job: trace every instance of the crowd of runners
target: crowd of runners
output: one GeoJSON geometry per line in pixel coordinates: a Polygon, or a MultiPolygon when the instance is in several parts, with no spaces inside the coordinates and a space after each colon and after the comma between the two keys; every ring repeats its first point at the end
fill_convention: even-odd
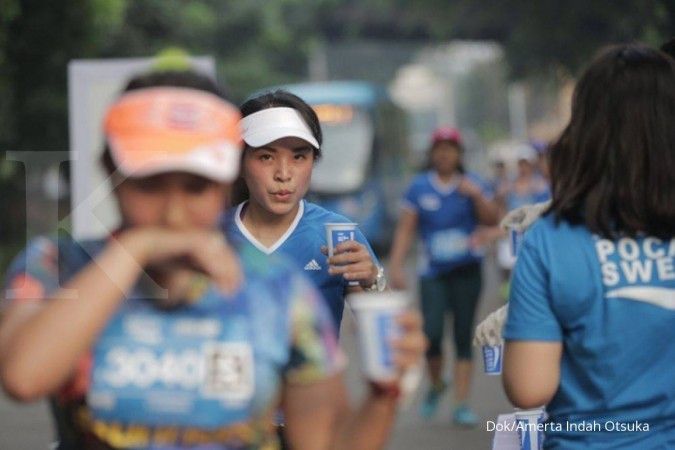
{"type": "Polygon", "coordinates": [[[33,238],[6,272],[0,328],[0,380],[6,393],[21,401],[49,398],[60,449],[308,449],[385,449],[405,387],[401,381],[425,360],[429,381],[419,413],[424,420],[433,416],[445,391],[453,392],[452,421],[462,427],[481,425],[470,399],[475,344],[506,341],[502,380],[509,400],[520,409],[545,408],[544,449],[675,449],[675,154],[675,42],[660,50],[637,44],[607,47],[585,68],[575,89],[570,122],[551,145],[524,144],[516,156],[514,174],[504,174],[503,160],[494,160],[496,178],[487,181],[465,167],[462,133],[453,127],[439,127],[430,138],[427,167],[411,179],[404,196],[386,268],[358,229],[332,243],[325,224],[350,224],[350,220],[305,200],[315,163],[322,155],[322,130],[315,111],[302,99],[282,89],[258,94],[235,108],[212,79],[188,70],[157,71],[133,77],[107,111],[103,125],[105,143],[100,162],[108,174],[122,222],[99,240],[77,240],[64,233],[33,238]],[[346,361],[338,337],[344,309],[351,302],[371,303],[380,316],[359,322],[362,348],[378,342],[378,352],[363,348],[364,358],[393,369],[391,378],[364,374],[369,389],[358,405],[350,405],[343,375],[346,361]],[[503,270],[508,303],[476,328],[476,312],[482,285],[482,260],[493,248],[503,270]],[[453,320],[454,365],[451,379],[444,379],[444,322],[448,314],[453,320]],[[419,300],[387,317],[392,290],[406,290],[419,300]],[[523,236],[516,258],[509,233],[498,225],[505,215],[523,236]],[[408,254],[419,239],[416,277],[405,271],[408,254]],[[622,429],[586,430],[579,423],[626,423],[622,429]],[[411,293],[413,277],[420,291],[411,293]]]}

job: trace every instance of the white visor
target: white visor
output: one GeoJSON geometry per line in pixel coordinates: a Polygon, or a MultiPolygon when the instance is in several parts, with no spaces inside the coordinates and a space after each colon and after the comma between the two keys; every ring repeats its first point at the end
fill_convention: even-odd
{"type": "Polygon", "coordinates": [[[243,140],[251,147],[260,147],[282,138],[289,137],[297,137],[311,144],[314,148],[318,149],[319,145],[311,130],[298,111],[289,107],[275,107],[262,110],[247,116],[241,120],[241,131],[243,140]]]}

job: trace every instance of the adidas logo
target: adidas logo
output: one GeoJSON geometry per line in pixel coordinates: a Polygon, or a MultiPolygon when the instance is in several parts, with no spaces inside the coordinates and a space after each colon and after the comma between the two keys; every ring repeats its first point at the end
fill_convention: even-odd
{"type": "Polygon", "coordinates": [[[310,262],[305,265],[304,270],[309,270],[313,271],[322,270],[322,267],[317,263],[315,259],[312,259],[310,262]]]}

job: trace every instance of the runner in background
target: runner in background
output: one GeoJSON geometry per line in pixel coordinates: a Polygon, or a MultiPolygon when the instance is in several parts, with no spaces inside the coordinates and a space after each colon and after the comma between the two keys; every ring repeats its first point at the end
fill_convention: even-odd
{"type": "MultiPolygon", "coordinates": [[[[502,216],[521,207],[547,201],[550,197],[550,192],[548,182],[538,171],[539,155],[532,144],[521,143],[518,148],[516,154],[516,174],[506,182],[501,184],[495,196],[495,200],[500,207],[502,216]]],[[[496,240],[496,258],[499,269],[501,281],[500,288],[501,297],[505,301],[508,295],[511,272],[516,260],[512,247],[511,238],[506,231],[499,227],[495,227],[485,233],[488,240],[496,240]]]]}
{"type": "Polygon", "coordinates": [[[228,212],[222,223],[227,235],[236,242],[247,242],[265,254],[285,254],[298,265],[320,290],[326,299],[338,331],[341,323],[346,293],[364,290],[385,290],[384,272],[365,237],[357,228],[355,241],[346,241],[337,245],[334,256],[329,259],[326,252],[326,223],[350,223],[349,219],[304,200],[309,187],[315,161],[321,157],[322,132],[318,118],[312,107],[295,95],[282,90],[260,94],[241,105],[243,137],[245,147],[242,157],[241,177],[236,186],[234,197],[237,206],[228,212]]]}
{"type": "Polygon", "coordinates": [[[500,190],[496,192],[496,200],[503,209],[502,214],[525,205],[532,204],[547,200],[550,196],[549,187],[544,177],[538,171],[538,154],[534,147],[530,144],[523,143],[518,146],[515,157],[516,161],[516,174],[508,182],[501,185],[500,190]]]}
{"type": "Polygon", "coordinates": [[[537,159],[536,168],[538,174],[542,177],[548,182],[550,178],[550,170],[548,158],[548,153],[549,145],[547,142],[539,140],[533,140],[529,143],[535,150],[537,155],[537,159]]]}
{"type": "MultiPolygon", "coordinates": [[[[107,112],[104,129],[107,143],[102,162],[110,174],[123,222],[119,230],[102,240],[77,242],[65,236],[36,238],[9,268],[0,331],[0,379],[7,394],[25,402],[50,396],[59,434],[59,449],[78,450],[129,448],[140,450],[279,448],[272,418],[280,403],[287,420],[287,435],[294,449],[360,449],[383,448],[396,412],[396,385],[374,385],[357,412],[349,413],[342,375],[344,359],[337,344],[332,318],[322,299],[309,280],[280,257],[262,258],[251,246],[233,249],[217,227],[233,181],[238,175],[240,153],[239,112],[226,101],[211,80],[189,72],[149,74],[131,80],[124,93],[107,112]]],[[[403,334],[395,345],[400,370],[414,364],[425,348],[420,322],[414,312],[401,315],[403,334]]]]}
{"type": "Polygon", "coordinates": [[[509,178],[505,159],[499,152],[495,152],[489,156],[491,172],[491,176],[488,182],[488,186],[490,193],[490,195],[494,197],[497,193],[502,191],[504,186],[508,183],[509,178]]]}
{"type": "Polygon", "coordinates": [[[675,61],[658,51],[642,45],[622,45],[603,50],[586,69],[575,88],[571,120],[550,151],[552,203],[547,213],[530,227],[521,246],[512,281],[507,321],[504,333],[506,345],[503,379],[506,393],[514,405],[525,409],[545,405],[552,426],[546,429],[545,448],[585,449],[650,449],[675,447],[675,345],[675,263],[675,61]],[[584,425],[598,423],[590,429],[584,425]]]}
{"type": "Polygon", "coordinates": [[[462,143],[459,131],[453,128],[440,128],[433,133],[429,154],[429,170],[415,177],[407,191],[391,249],[390,274],[392,287],[403,289],[408,286],[404,266],[406,256],[416,236],[420,235],[422,242],[422,257],[418,267],[421,302],[425,332],[430,343],[427,358],[430,386],[420,411],[423,416],[429,418],[434,414],[447,383],[442,379],[443,365],[442,345],[446,312],[451,312],[454,320],[454,340],[456,357],[454,367],[454,404],[453,420],[460,425],[475,426],[479,417],[469,408],[468,401],[473,367],[472,362],[471,339],[475,314],[482,283],[481,265],[482,251],[476,238],[478,225],[494,225],[498,217],[497,207],[486,196],[480,180],[475,176],[466,172],[462,165],[462,143]]]}

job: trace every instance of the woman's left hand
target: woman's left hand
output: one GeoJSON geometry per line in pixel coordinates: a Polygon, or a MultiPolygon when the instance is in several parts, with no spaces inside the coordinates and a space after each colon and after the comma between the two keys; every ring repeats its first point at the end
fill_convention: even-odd
{"type": "MultiPolygon", "coordinates": [[[[371,287],[376,281],[378,269],[372,258],[370,253],[364,245],[354,240],[350,240],[339,243],[335,248],[333,256],[328,258],[329,268],[329,274],[334,275],[342,275],[347,281],[358,281],[362,287],[371,287]]],[[[322,246],[322,252],[327,253],[327,248],[322,246]]]]}

